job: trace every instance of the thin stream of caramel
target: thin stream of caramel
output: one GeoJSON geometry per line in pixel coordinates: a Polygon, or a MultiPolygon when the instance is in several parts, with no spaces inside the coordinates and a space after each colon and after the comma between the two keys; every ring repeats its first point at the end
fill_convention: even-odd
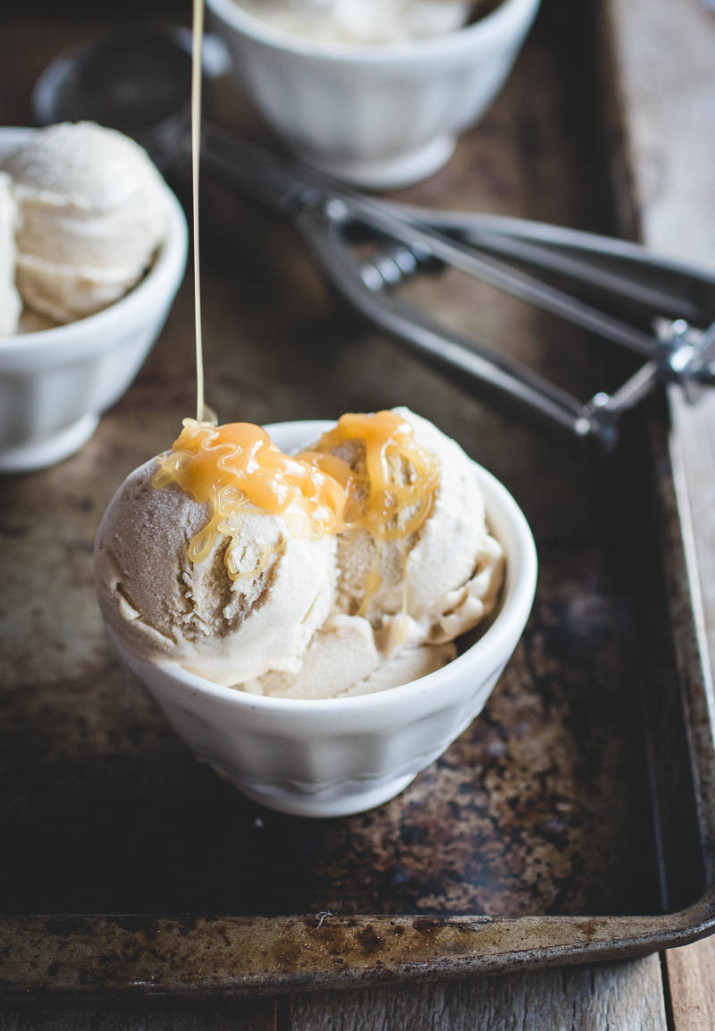
{"type": "Polygon", "coordinates": [[[196,421],[217,422],[214,413],[206,406],[205,397],[202,327],[199,231],[199,188],[201,125],[202,49],[204,29],[204,0],[193,0],[192,31],[191,121],[192,208],[195,321],[196,386],[196,421]]]}

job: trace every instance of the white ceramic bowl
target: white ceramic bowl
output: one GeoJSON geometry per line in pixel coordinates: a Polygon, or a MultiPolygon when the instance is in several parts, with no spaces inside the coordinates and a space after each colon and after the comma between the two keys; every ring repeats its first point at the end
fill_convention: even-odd
{"type": "MultiPolygon", "coordinates": [[[[210,765],[249,798],[273,809],[299,816],[334,817],[365,811],[401,793],[417,774],[440,756],[482,709],[522,633],[534,598],[537,566],[536,551],[527,521],[511,495],[494,477],[475,463],[474,470],[484,493],[489,525],[505,549],[507,565],[506,581],[498,615],[478,641],[443,668],[416,681],[379,693],[342,699],[296,700],[258,696],[212,683],[168,661],[152,663],[136,659],[109,633],[122,658],[149,689],[171,724],[199,760],[210,765]]],[[[293,451],[320,436],[332,422],[294,422],[267,427],[274,442],[284,450],[293,451]]]]}
{"type": "Polygon", "coordinates": [[[479,117],[495,97],[509,73],[537,11],[540,0],[503,0],[492,13],[449,35],[397,45],[354,46],[318,43],[271,28],[239,7],[233,0],[207,0],[215,25],[232,52],[236,77],[246,85],[262,114],[299,155],[317,167],[350,182],[366,187],[393,188],[415,182],[433,173],[451,157],[458,134],[479,117]]]}
{"type": "MultiPolygon", "coordinates": [[[[25,472],[49,466],[76,452],[94,432],[100,415],[124,393],[137,374],[164,323],[186,267],[188,237],[184,212],[167,186],[169,223],[167,238],[145,278],[124,297],[99,313],[71,323],[46,330],[0,338],[0,472],[25,472]]],[[[23,142],[34,130],[2,128],[0,132],[0,159],[23,142]]]]}

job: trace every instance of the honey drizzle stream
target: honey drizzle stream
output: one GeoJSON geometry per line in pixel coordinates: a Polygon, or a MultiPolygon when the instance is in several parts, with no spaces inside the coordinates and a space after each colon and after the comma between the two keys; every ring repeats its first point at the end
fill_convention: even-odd
{"type": "Polygon", "coordinates": [[[214,414],[205,404],[200,271],[199,244],[199,179],[201,131],[202,49],[204,22],[204,0],[193,0],[192,36],[191,118],[192,198],[195,322],[196,388],[196,422],[210,421],[215,424],[217,420],[214,414]]]}

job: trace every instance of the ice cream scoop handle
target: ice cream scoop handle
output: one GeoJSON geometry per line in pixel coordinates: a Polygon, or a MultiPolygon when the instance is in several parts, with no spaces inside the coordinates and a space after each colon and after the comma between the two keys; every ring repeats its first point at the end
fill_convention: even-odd
{"type": "Polygon", "coordinates": [[[584,438],[594,437],[608,448],[616,442],[620,416],[664,379],[684,386],[690,399],[715,379],[715,369],[709,344],[711,329],[693,338],[687,318],[706,328],[715,316],[715,277],[708,272],[661,259],[634,245],[559,227],[494,216],[434,212],[387,203],[342,187],[315,169],[285,160],[211,126],[204,141],[204,161],[211,171],[258,200],[294,218],[324,273],[359,311],[453,377],[485,385],[584,438]],[[375,239],[447,264],[648,358],[649,362],[611,396],[601,392],[585,404],[527,368],[476,342],[461,340],[423,314],[415,312],[388,291],[368,287],[345,236],[347,229],[362,225],[375,239]],[[676,316],[660,334],[648,332],[508,265],[501,256],[548,271],[595,289],[601,300],[640,305],[642,316],[676,316]]]}
{"type": "Polygon", "coordinates": [[[241,140],[212,124],[207,124],[202,137],[201,159],[202,167],[230,187],[234,187],[261,203],[287,214],[314,204],[317,196],[325,197],[325,190],[313,182],[311,175],[289,161],[279,158],[270,152],[247,141],[241,140]]]}
{"type": "MultiPolygon", "coordinates": [[[[466,231],[470,226],[468,215],[462,220],[455,214],[442,225],[433,212],[386,203],[345,188],[320,172],[299,163],[277,158],[264,150],[212,126],[204,136],[202,156],[207,167],[259,200],[287,213],[295,214],[307,207],[330,204],[344,209],[343,219],[361,223],[374,232],[410,245],[421,246],[440,260],[508,293],[644,356],[651,357],[656,350],[652,336],[488,254],[470,239],[466,231]],[[458,233],[463,224],[466,230],[464,240],[458,233]]],[[[506,252],[522,247],[522,241],[499,232],[498,219],[492,219],[491,231],[506,252]]],[[[544,265],[533,246],[531,265],[544,265]]]]}
{"type": "Polygon", "coordinates": [[[485,252],[507,258],[592,288],[607,304],[615,300],[640,305],[650,314],[686,319],[694,325],[706,326],[715,320],[715,276],[712,271],[656,254],[640,245],[623,240],[536,221],[474,212],[428,211],[415,206],[393,205],[395,213],[406,219],[424,223],[485,252]]]}
{"type": "Polygon", "coordinates": [[[344,298],[365,317],[388,332],[429,364],[463,387],[488,391],[526,407],[550,425],[557,424],[578,437],[595,439],[608,449],[617,440],[617,425],[610,419],[602,423],[598,410],[590,403],[586,404],[519,363],[471,339],[467,340],[441,327],[392,294],[380,290],[379,298],[366,286],[354,256],[330,224],[322,222],[319,212],[306,211],[295,219],[300,232],[320,267],[344,298]]]}

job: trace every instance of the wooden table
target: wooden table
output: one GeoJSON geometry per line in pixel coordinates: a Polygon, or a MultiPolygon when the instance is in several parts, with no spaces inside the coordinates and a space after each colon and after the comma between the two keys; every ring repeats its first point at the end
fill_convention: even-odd
{"type": "MultiPolygon", "coordinates": [[[[706,127],[715,123],[715,76],[711,60],[715,46],[715,15],[697,0],[674,5],[664,0],[610,0],[607,6],[621,91],[620,107],[624,140],[623,167],[631,173],[630,195],[636,206],[643,241],[662,251],[715,265],[715,140],[706,127]]],[[[676,391],[671,398],[674,426],[671,448],[680,479],[681,516],[690,553],[693,589],[701,604],[703,652],[715,673],[715,414],[715,397],[708,397],[696,408],[687,408],[676,391]]],[[[704,1031],[715,1027],[715,938],[670,952],[661,958],[664,994],[661,1019],[679,1031],[704,1031]]],[[[636,1021],[623,1028],[647,1026],[636,1021]]]]}
{"type": "MultiPolygon", "coordinates": [[[[632,962],[597,967],[514,974],[447,984],[431,984],[329,994],[306,994],[287,999],[231,1000],[189,1003],[165,1000],[60,1005],[30,1001],[0,1006],[0,1028],[35,1029],[205,1028],[256,1031],[325,1031],[461,1029],[573,1031],[711,1031],[715,1026],[715,938],[686,948],[632,962]]],[[[715,46],[715,17],[697,0],[603,0],[604,12],[612,38],[620,100],[616,114],[623,134],[624,212],[634,232],[638,220],[644,240],[663,250],[715,264],[715,76],[711,68],[715,46]]],[[[693,562],[694,586],[701,600],[703,646],[715,655],[715,396],[695,410],[686,410],[677,396],[672,398],[676,430],[671,445],[681,475],[680,490],[686,534],[693,562]]],[[[27,90],[49,54],[73,39],[77,26],[53,19],[36,24],[16,18],[0,33],[0,123],[18,124],[28,119],[27,90]]],[[[88,20],[83,18],[81,30],[88,32],[88,20]]]]}

